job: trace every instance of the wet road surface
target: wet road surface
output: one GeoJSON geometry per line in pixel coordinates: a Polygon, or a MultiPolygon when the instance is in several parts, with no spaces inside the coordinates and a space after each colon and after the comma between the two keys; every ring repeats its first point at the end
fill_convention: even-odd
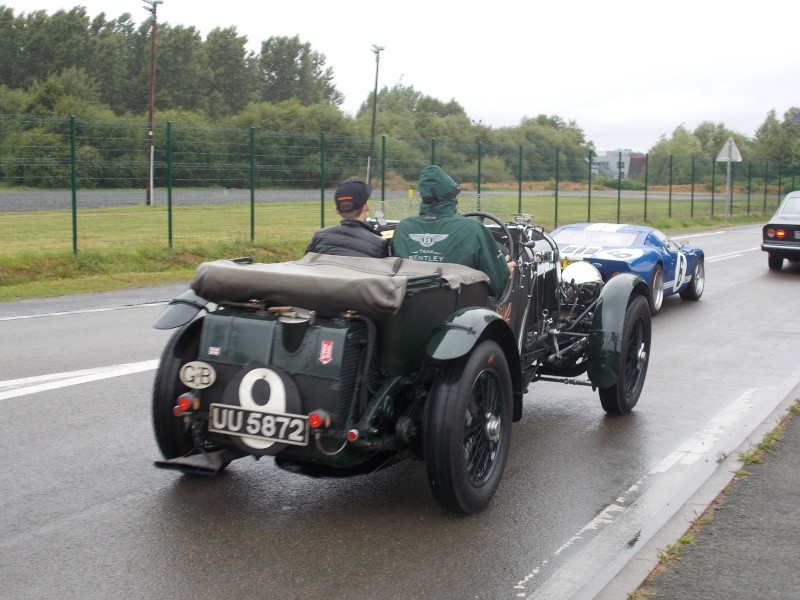
{"type": "Polygon", "coordinates": [[[0,447],[7,461],[0,473],[0,584],[9,598],[243,597],[248,598],[563,598],[592,593],[616,567],[608,568],[656,524],[678,490],[704,481],[714,469],[715,456],[758,425],[800,378],[800,368],[792,357],[800,327],[796,292],[800,268],[768,272],[765,254],[758,249],[758,225],[691,237],[706,253],[706,292],[699,303],[670,298],[654,321],[652,355],[642,398],[632,414],[619,418],[606,417],[592,388],[539,382],[526,395],[522,422],[514,425],[510,457],[499,491],[486,511],[465,519],[443,514],[428,491],[423,463],[405,463],[372,475],[342,480],[315,480],[280,471],[268,460],[237,460],[219,477],[197,479],[152,467],[158,454],[150,428],[149,396],[156,361],[170,333],[149,328],[173,287],[42,301],[0,304],[0,333],[6,344],[1,356],[0,401],[3,419],[0,447]]]}

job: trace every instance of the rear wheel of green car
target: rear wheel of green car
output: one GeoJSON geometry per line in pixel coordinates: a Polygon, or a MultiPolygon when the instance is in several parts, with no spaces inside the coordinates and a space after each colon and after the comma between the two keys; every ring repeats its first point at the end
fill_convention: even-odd
{"type": "Polygon", "coordinates": [[[197,319],[175,332],[164,348],[154,382],[152,400],[152,414],[154,434],[158,446],[165,459],[173,459],[190,453],[194,448],[191,433],[185,420],[174,415],[173,410],[180,395],[191,390],[181,383],[179,373],[182,366],[188,362],[197,359],[201,332],[202,319],[197,319]]]}
{"type": "Polygon", "coordinates": [[[483,509],[491,500],[500,482],[507,459],[510,444],[512,417],[512,395],[509,368],[504,354],[499,345],[492,341],[483,341],[468,355],[447,362],[438,374],[426,407],[424,430],[424,449],[430,487],[437,502],[446,510],[457,514],[468,515],[483,509]]]}

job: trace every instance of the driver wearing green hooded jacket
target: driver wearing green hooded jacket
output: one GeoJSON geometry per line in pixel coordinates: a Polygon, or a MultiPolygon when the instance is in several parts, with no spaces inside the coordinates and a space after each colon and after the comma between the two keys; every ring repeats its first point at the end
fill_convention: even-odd
{"type": "Polygon", "coordinates": [[[456,263],[483,271],[490,277],[490,292],[495,298],[499,297],[507,285],[514,263],[508,263],[490,231],[476,220],[458,215],[456,211],[457,202],[456,197],[461,191],[454,179],[438,166],[429,166],[422,170],[418,186],[418,190],[422,199],[419,216],[403,218],[395,228],[392,239],[392,255],[418,261],[456,263]]]}

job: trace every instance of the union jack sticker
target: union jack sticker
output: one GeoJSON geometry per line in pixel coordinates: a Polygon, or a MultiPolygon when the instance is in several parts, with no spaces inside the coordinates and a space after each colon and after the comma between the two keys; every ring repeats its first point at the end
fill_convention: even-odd
{"type": "Polygon", "coordinates": [[[220,356],[221,352],[221,348],[212,346],[208,348],[208,355],[211,356],[220,356]]]}
{"type": "Polygon", "coordinates": [[[510,325],[510,316],[512,308],[512,304],[508,303],[501,306],[495,306],[496,313],[500,315],[503,320],[510,325]]]}

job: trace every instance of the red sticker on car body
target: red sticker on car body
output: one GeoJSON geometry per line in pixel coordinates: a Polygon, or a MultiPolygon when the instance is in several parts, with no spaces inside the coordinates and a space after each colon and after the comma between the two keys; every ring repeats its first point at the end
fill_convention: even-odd
{"type": "Polygon", "coordinates": [[[333,340],[323,340],[321,343],[319,359],[322,364],[327,364],[332,361],[333,347],[333,340]]]}

